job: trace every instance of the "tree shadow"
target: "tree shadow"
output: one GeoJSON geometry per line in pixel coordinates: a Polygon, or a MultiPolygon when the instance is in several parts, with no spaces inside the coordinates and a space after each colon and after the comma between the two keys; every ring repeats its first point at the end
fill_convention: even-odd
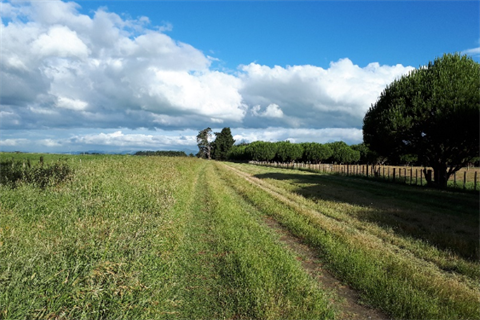
{"type": "Polygon", "coordinates": [[[404,185],[364,178],[335,175],[304,174],[279,172],[273,173],[258,174],[254,176],[261,179],[270,179],[283,181],[294,187],[292,191],[320,205],[325,201],[352,205],[357,207],[351,209],[345,208],[346,213],[359,220],[375,224],[400,236],[424,240],[439,248],[451,251],[469,260],[477,260],[480,252],[478,241],[479,237],[479,206],[478,195],[404,185]]]}

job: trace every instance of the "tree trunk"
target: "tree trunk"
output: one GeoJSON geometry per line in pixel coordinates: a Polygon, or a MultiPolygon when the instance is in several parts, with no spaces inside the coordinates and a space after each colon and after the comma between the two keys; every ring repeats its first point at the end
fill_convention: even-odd
{"type": "Polygon", "coordinates": [[[433,186],[432,175],[432,170],[428,170],[425,168],[424,167],[423,171],[427,184],[427,186],[433,186]]]}
{"type": "Polygon", "coordinates": [[[433,186],[438,188],[445,189],[447,186],[448,180],[450,177],[451,173],[448,173],[447,169],[447,165],[443,163],[440,163],[433,166],[433,171],[435,179],[433,182],[433,186]]]}

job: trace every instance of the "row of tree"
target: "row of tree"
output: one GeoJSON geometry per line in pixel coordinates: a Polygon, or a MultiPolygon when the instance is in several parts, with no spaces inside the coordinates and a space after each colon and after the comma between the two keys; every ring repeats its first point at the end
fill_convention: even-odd
{"type": "Polygon", "coordinates": [[[232,136],[230,128],[227,127],[213,134],[211,128],[202,129],[197,136],[197,143],[199,150],[197,157],[208,159],[242,161],[250,161],[248,160],[263,161],[290,162],[298,161],[314,163],[326,162],[343,163],[352,163],[367,159],[363,159],[362,156],[368,154],[367,148],[363,144],[350,147],[345,143],[340,141],[326,144],[314,143],[290,143],[289,141],[271,142],[257,141],[250,143],[242,143],[238,145],[234,145],[235,141],[232,136]]]}
{"type": "Polygon", "coordinates": [[[145,156],[157,156],[176,157],[187,157],[186,153],[182,151],[139,151],[134,154],[134,155],[145,156]]]}
{"type": "Polygon", "coordinates": [[[249,160],[286,162],[299,161],[317,163],[321,162],[348,163],[357,162],[375,164],[387,163],[394,164],[415,164],[424,166],[425,177],[431,186],[445,187],[450,176],[464,166],[479,159],[480,115],[480,64],[467,56],[458,54],[446,54],[427,65],[414,70],[391,83],[381,94],[377,102],[371,106],[364,118],[363,133],[364,143],[350,147],[343,142],[336,142],[324,144],[312,143],[266,142],[260,141],[234,146],[234,141],[229,128],[225,128],[219,133],[215,133],[216,138],[214,142],[210,127],[202,130],[197,137],[199,149],[198,157],[222,160],[249,160]],[[433,168],[433,177],[427,167],[433,168]]]}
{"type": "Polygon", "coordinates": [[[211,127],[201,130],[197,136],[197,143],[199,150],[196,157],[207,159],[239,161],[269,161],[282,162],[329,163],[348,164],[353,163],[376,164],[384,164],[387,160],[391,164],[412,164],[416,162],[416,157],[409,155],[404,155],[397,157],[386,158],[371,150],[363,143],[350,146],[344,142],[340,141],[322,144],[313,142],[297,143],[292,143],[288,141],[273,142],[257,141],[250,143],[242,143],[234,145],[235,141],[232,136],[230,128],[226,127],[219,132],[212,133],[211,127]]]}
{"type": "Polygon", "coordinates": [[[232,148],[227,159],[237,161],[244,161],[253,160],[258,161],[291,162],[322,163],[320,162],[341,163],[355,163],[366,159],[362,159],[362,154],[360,150],[364,147],[360,145],[349,146],[344,142],[341,141],[323,144],[311,142],[312,143],[292,143],[288,141],[274,142],[255,141],[249,144],[234,145],[232,148]]]}

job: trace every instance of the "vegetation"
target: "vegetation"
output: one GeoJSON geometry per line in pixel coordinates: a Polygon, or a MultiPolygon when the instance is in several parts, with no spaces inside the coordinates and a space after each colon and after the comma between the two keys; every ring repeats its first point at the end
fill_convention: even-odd
{"type": "Polygon", "coordinates": [[[237,169],[222,168],[222,174],[232,187],[253,205],[278,221],[305,243],[315,248],[324,262],[336,275],[361,292],[363,299],[398,319],[473,319],[478,317],[480,310],[479,274],[478,215],[478,199],[476,195],[462,195],[431,190],[413,189],[405,186],[380,184],[376,182],[331,175],[321,175],[282,169],[235,164],[229,164],[237,169]]]}
{"type": "Polygon", "coordinates": [[[276,155],[277,151],[277,145],[273,143],[260,141],[255,141],[248,145],[245,151],[247,156],[249,160],[262,161],[270,161],[274,159],[276,155]]]}
{"type": "Polygon", "coordinates": [[[313,143],[302,143],[303,150],[302,161],[310,163],[320,163],[328,159],[333,155],[333,151],[328,144],[321,144],[311,142],[313,143]]]}
{"type": "Polygon", "coordinates": [[[212,143],[211,141],[213,137],[211,128],[207,128],[200,131],[196,138],[197,140],[197,145],[199,149],[199,151],[197,155],[197,157],[202,158],[206,158],[210,160],[211,158],[212,143]]]}
{"type": "Polygon", "coordinates": [[[139,151],[135,153],[135,155],[146,156],[157,156],[176,157],[185,157],[187,156],[185,152],[181,151],[139,151]]]}
{"type": "Polygon", "coordinates": [[[276,152],[275,159],[279,162],[293,162],[296,160],[301,158],[303,154],[303,150],[301,146],[302,145],[290,143],[289,141],[283,141],[281,142],[277,142],[276,145],[276,152]]]}
{"type": "Polygon", "coordinates": [[[330,143],[326,145],[328,145],[332,151],[332,156],[328,159],[333,163],[352,163],[356,162],[360,160],[360,152],[357,151],[348,146],[345,142],[341,141],[337,142],[330,143]]]}
{"type": "Polygon", "coordinates": [[[48,186],[55,186],[69,179],[73,173],[72,169],[63,161],[58,161],[53,163],[45,164],[43,156],[41,156],[38,163],[32,165],[30,159],[27,159],[22,161],[13,159],[0,161],[0,184],[13,188],[19,187],[23,184],[29,184],[35,187],[44,188],[48,186]]]}
{"type": "Polygon", "coordinates": [[[479,98],[480,84],[480,65],[471,58],[457,54],[446,54],[441,57],[395,81],[383,91],[379,99],[369,110],[365,116],[363,129],[364,141],[372,150],[383,156],[393,159],[407,158],[411,161],[417,159],[421,165],[433,168],[434,177],[425,172],[429,184],[445,188],[450,176],[479,155],[479,122],[480,102],[479,98]]]}
{"type": "Polygon", "coordinates": [[[213,158],[217,160],[227,160],[228,154],[235,142],[231,133],[230,128],[226,127],[228,128],[223,128],[221,132],[216,132],[215,135],[216,136],[215,140],[212,144],[213,154],[213,158]]]}
{"type": "Polygon", "coordinates": [[[360,153],[343,142],[336,142],[324,144],[314,143],[292,143],[288,141],[274,142],[256,141],[245,145],[233,146],[228,156],[228,160],[242,160],[288,162],[292,162],[301,161],[313,163],[319,163],[323,161],[327,161],[337,163],[353,163],[360,160],[360,153]]]}
{"type": "MultiPolygon", "coordinates": [[[[141,157],[100,155],[68,156],[65,161],[73,172],[70,180],[41,189],[29,184],[20,184],[14,189],[0,184],[0,319],[48,318],[95,319],[173,319],[250,318],[273,319],[332,319],[335,314],[328,297],[314,279],[306,274],[294,256],[281,245],[277,236],[262,223],[263,212],[248,203],[220,178],[214,163],[191,158],[141,157]]],[[[53,156],[45,156],[45,167],[53,156]]],[[[29,155],[17,155],[19,160],[29,155]]]]}

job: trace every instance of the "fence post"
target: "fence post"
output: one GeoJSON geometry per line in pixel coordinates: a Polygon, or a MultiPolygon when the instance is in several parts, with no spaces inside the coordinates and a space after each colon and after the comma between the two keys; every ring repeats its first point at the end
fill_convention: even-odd
{"type": "Polygon", "coordinates": [[[411,167],[410,172],[410,180],[409,184],[412,185],[412,179],[413,181],[412,177],[413,173],[413,169],[411,167]]]}
{"type": "Polygon", "coordinates": [[[466,189],[466,173],[468,172],[464,171],[464,176],[463,189],[466,189]]]}
{"type": "Polygon", "coordinates": [[[393,182],[395,182],[396,175],[396,171],[395,173],[396,169],[397,168],[393,168],[393,182]]]}
{"type": "Polygon", "coordinates": [[[415,178],[416,176],[416,181],[415,185],[418,185],[418,169],[416,169],[416,173],[415,178]]]}
{"type": "Polygon", "coordinates": [[[366,168],[366,176],[369,177],[369,166],[367,163],[366,168]]]}
{"type": "Polygon", "coordinates": [[[454,172],[454,178],[453,176],[454,180],[454,186],[455,188],[457,184],[456,181],[456,172],[454,172]]]}

